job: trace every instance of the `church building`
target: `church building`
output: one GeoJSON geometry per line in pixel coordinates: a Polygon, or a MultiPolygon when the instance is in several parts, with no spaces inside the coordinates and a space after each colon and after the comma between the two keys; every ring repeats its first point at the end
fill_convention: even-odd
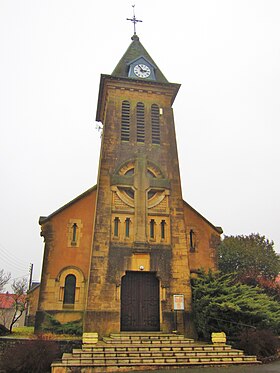
{"type": "Polygon", "coordinates": [[[222,230],[211,223],[183,200],[182,193],[172,105],[180,88],[179,84],[169,82],[141,43],[135,32],[131,43],[110,76],[101,74],[96,119],[103,127],[98,178],[96,185],[48,216],[40,218],[41,234],[44,238],[45,245],[38,308],[36,316],[36,329],[39,330],[47,312],[62,323],[82,319],[84,332],[97,332],[102,336],[122,331],[157,331],[170,332],[175,329],[186,335],[192,335],[191,320],[192,304],[190,278],[201,268],[207,270],[216,266],[215,254],[222,230]],[[178,310],[175,326],[174,310],[178,310]]]}

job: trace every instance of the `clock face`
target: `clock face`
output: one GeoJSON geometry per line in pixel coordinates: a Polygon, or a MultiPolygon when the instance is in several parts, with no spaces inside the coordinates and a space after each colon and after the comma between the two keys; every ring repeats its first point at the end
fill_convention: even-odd
{"type": "Polygon", "coordinates": [[[146,78],[150,76],[151,72],[150,68],[147,65],[143,64],[138,64],[134,67],[134,71],[135,75],[141,78],[146,78]]]}

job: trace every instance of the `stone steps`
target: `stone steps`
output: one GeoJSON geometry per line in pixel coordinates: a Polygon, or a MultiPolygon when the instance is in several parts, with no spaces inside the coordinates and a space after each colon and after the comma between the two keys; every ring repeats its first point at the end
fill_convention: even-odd
{"type": "Polygon", "coordinates": [[[137,340],[133,339],[127,340],[118,340],[114,339],[112,340],[109,338],[105,338],[102,340],[108,344],[132,344],[139,343],[148,345],[151,344],[162,344],[160,345],[167,344],[180,344],[193,343],[194,341],[190,339],[190,340],[172,340],[159,340],[161,339],[153,340],[137,340]]]}
{"type": "Polygon", "coordinates": [[[123,354],[142,353],[151,353],[151,354],[160,352],[163,353],[187,353],[208,354],[206,353],[215,354],[223,352],[224,354],[230,353],[244,353],[240,350],[235,350],[228,346],[227,345],[223,346],[203,345],[199,346],[195,345],[181,346],[173,346],[173,345],[161,347],[162,346],[154,347],[155,346],[144,347],[141,345],[135,345],[133,346],[126,346],[128,347],[120,346],[109,347],[103,346],[96,346],[96,348],[92,347],[91,348],[85,347],[81,349],[74,349],[72,354],[94,354],[111,354],[113,353],[118,354],[125,353],[123,354]]]}
{"type": "Polygon", "coordinates": [[[147,333],[145,334],[141,333],[127,334],[129,333],[115,334],[111,334],[110,337],[104,337],[102,340],[108,344],[132,344],[136,343],[145,344],[168,344],[172,343],[176,344],[185,343],[191,343],[195,341],[192,339],[186,339],[183,335],[169,334],[165,334],[157,332],[158,333],[147,333]]]}
{"type": "Polygon", "coordinates": [[[243,352],[239,350],[221,351],[201,352],[193,351],[189,352],[183,351],[182,352],[172,351],[168,352],[164,351],[151,352],[153,351],[145,352],[94,352],[89,353],[82,350],[80,351],[75,351],[71,354],[64,354],[62,360],[68,359],[69,358],[80,359],[84,358],[88,359],[89,358],[93,359],[98,358],[106,358],[106,357],[110,358],[114,357],[115,358],[120,357],[133,358],[138,357],[136,358],[157,357],[155,358],[161,357],[165,358],[166,357],[208,357],[225,356],[229,357],[236,356],[243,356],[243,352]]]}
{"type": "Polygon", "coordinates": [[[234,356],[221,355],[217,356],[196,356],[192,357],[188,356],[178,357],[180,356],[167,357],[169,356],[161,357],[139,357],[141,358],[133,357],[122,357],[112,358],[108,357],[104,358],[84,358],[86,357],[79,358],[71,356],[62,359],[62,363],[69,366],[101,366],[114,365],[118,366],[135,365],[139,365],[148,366],[152,364],[155,365],[166,365],[172,363],[172,365],[181,364],[179,365],[188,364],[198,364],[203,365],[211,363],[211,362],[223,364],[228,363],[238,363],[236,362],[249,363],[256,362],[256,358],[252,356],[246,356],[240,357],[234,356]]]}
{"type": "Polygon", "coordinates": [[[90,337],[86,340],[81,349],[74,349],[72,353],[65,353],[62,357],[62,362],[52,363],[52,373],[67,373],[71,367],[75,367],[75,371],[80,371],[84,370],[88,373],[109,372],[126,370],[131,370],[141,366],[141,369],[151,369],[167,367],[173,368],[185,366],[204,365],[249,364],[258,363],[256,356],[245,356],[242,350],[231,349],[231,346],[224,344],[215,344],[195,343],[192,339],[188,339],[181,335],[158,333],[121,333],[113,334],[95,344],[90,344],[90,337]]]}

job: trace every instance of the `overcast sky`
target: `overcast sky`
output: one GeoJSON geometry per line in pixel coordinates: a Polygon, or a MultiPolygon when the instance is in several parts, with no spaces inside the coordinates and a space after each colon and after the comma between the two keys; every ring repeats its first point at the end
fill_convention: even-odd
{"type": "Polygon", "coordinates": [[[40,234],[39,217],[48,215],[96,184],[100,145],[100,134],[96,129],[95,115],[97,102],[100,74],[110,74],[131,42],[133,24],[125,19],[132,16],[132,4],[136,4],[136,16],[144,22],[137,24],[137,33],[142,43],[170,82],[182,84],[174,105],[175,118],[183,194],[184,199],[215,225],[222,226],[226,235],[259,233],[274,241],[276,251],[280,252],[280,211],[279,194],[280,188],[279,167],[280,155],[279,138],[280,128],[280,0],[175,0],[171,1],[155,0],[128,1],[104,0],[0,0],[0,176],[0,269],[11,272],[13,278],[27,275],[30,262],[34,264],[34,280],[40,280],[41,265],[44,245],[40,234]]]}

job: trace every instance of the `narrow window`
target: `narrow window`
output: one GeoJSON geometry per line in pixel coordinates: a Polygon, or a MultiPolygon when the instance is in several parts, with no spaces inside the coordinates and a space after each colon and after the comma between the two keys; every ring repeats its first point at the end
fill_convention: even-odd
{"type": "Polygon", "coordinates": [[[155,104],[152,104],[151,109],[151,118],[152,136],[152,143],[155,144],[160,144],[160,115],[159,106],[155,104]]]}
{"type": "Polygon", "coordinates": [[[190,236],[190,251],[193,252],[195,251],[195,235],[193,230],[191,229],[189,234],[190,236]]]}
{"type": "Polygon", "coordinates": [[[165,232],[165,228],[166,224],[165,220],[162,220],[161,223],[161,239],[164,240],[166,235],[165,232]]]}
{"type": "Polygon", "coordinates": [[[155,238],[155,220],[153,219],[151,219],[150,224],[150,238],[153,239],[155,238]]]}
{"type": "Polygon", "coordinates": [[[125,237],[127,237],[127,239],[130,235],[130,218],[126,218],[125,223],[125,237]]]}
{"type": "Polygon", "coordinates": [[[117,216],[114,220],[114,236],[117,237],[119,236],[119,223],[120,221],[118,217],[117,216]]]}
{"type": "Polygon", "coordinates": [[[64,294],[63,304],[74,304],[75,302],[75,298],[76,282],[76,278],[74,275],[70,274],[68,275],[67,275],[65,279],[64,294]]]}
{"type": "Polygon", "coordinates": [[[137,138],[137,142],[145,143],[145,120],[144,105],[142,102],[138,102],[136,108],[136,122],[137,138]]]}
{"type": "Polygon", "coordinates": [[[124,141],[129,141],[130,139],[130,105],[129,101],[123,101],[122,103],[122,107],[121,126],[121,140],[124,141]]]}
{"type": "Polygon", "coordinates": [[[71,244],[74,245],[77,243],[77,235],[78,227],[76,223],[74,223],[72,227],[72,240],[71,244]]]}

